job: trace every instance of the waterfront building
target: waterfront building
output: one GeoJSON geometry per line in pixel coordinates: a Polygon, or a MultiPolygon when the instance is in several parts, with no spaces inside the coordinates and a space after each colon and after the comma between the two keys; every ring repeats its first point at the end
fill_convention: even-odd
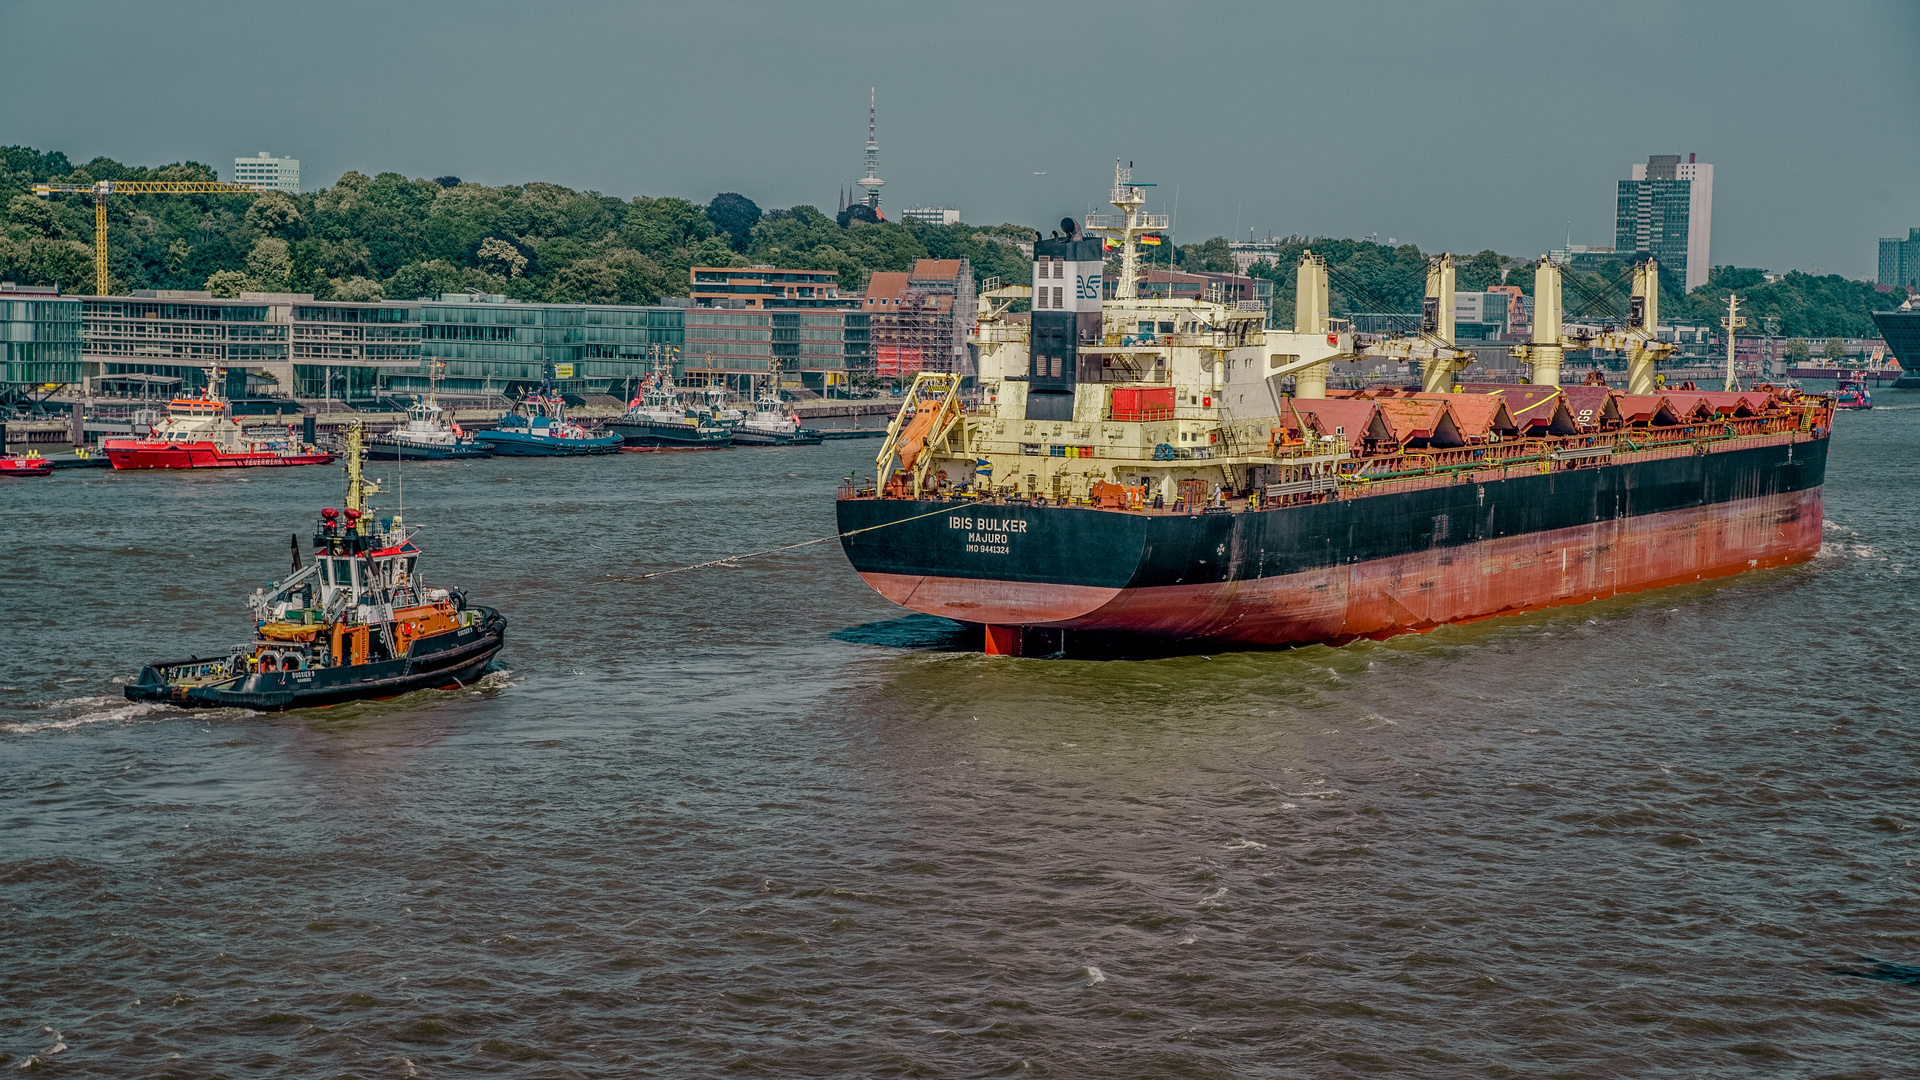
{"type": "Polygon", "coordinates": [[[444,294],[439,299],[419,302],[419,362],[414,370],[394,372],[387,384],[395,391],[423,392],[430,386],[434,364],[440,364],[441,385],[449,392],[471,394],[520,393],[540,382],[551,363],[557,390],[578,395],[609,394],[627,399],[657,360],[668,364],[684,343],[683,307],[528,303],[496,295],[444,294]]]}
{"type": "MultiPolygon", "coordinates": [[[[277,383],[282,393],[291,394],[292,380],[287,348],[291,303],[274,304],[274,294],[247,294],[235,299],[214,299],[209,292],[190,290],[138,290],[125,297],[90,297],[83,299],[84,375],[94,393],[138,397],[164,397],[205,387],[208,367],[261,371],[277,383]]],[[[233,396],[246,396],[245,374],[234,395],[232,378],[223,390],[233,396]]]]}
{"type": "Polygon", "coordinates": [[[322,301],[309,294],[244,293],[237,299],[216,299],[204,291],[147,291],[126,297],[76,298],[68,302],[84,323],[84,351],[75,348],[74,375],[65,382],[88,380],[93,390],[108,395],[162,397],[204,386],[208,367],[227,368],[226,394],[361,401],[437,390],[451,396],[516,396],[541,383],[550,365],[557,390],[578,396],[611,395],[627,400],[658,362],[690,385],[720,384],[747,391],[754,377],[764,380],[777,357],[783,377],[817,388],[839,383],[850,355],[856,365],[870,365],[871,349],[867,316],[842,309],[778,309],[694,308],[681,303],[653,306],[528,303],[497,295],[454,294],[411,301],[322,301]]]}
{"type": "Polygon", "coordinates": [[[976,308],[976,290],[969,259],[948,260],[919,259],[908,272],[877,272],[871,276],[859,309],[869,317],[874,374],[883,378],[908,378],[921,371],[972,373],[967,337],[976,308]]]}
{"type": "Polygon", "coordinates": [[[299,194],[299,183],[300,163],[298,159],[273,157],[263,150],[255,157],[235,158],[232,183],[266,187],[292,194],[299,194]]]}
{"type": "Polygon", "coordinates": [[[11,282],[0,282],[0,418],[46,386],[79,383],[83,376],[83,324],[81,299],[60,296],[57,287],[18,286],[11,282]]]}
{"type": "Polygon", "coordinates": [[[738,385],[741,377],[765,376],[771,368],[772,348],[772,313],[768,311],[705,307],[690,307],[683,310],[685,342],[680,373],[689,386],[738,385]]]}
{"type": "Polygon", "coordinates": [[[371,398],[421,368],[421,301],[344,302],[313,300],[311,296],[301,296],[287,307],[289,384],[295,397],[346,400],[371,398]]]}
{"type": "Polygon", "coordinates": [[[760,309],[781,308],[828,308],[852,306],[851,300],[842,300],[838,292],[837,271],[784,269],[767,266],[749,267],[695,267],[690,270],[692,302],[698,306],[760,309]]]}
{"type": "Polygon", "coordinates": [[[1879,242],[1877,284],[1910,290],[1920,290],[1920,228],[1910,228],[1908,237],[1904,240],[1897,238],[1881,238],[1879,242]]]}
{"type": "Polygon", "coordinates": [[[1688,291],[1705,284],[1708,276],[1713,175],[1713,165],[1699,162],[1691,152],[1683,163],[1679,155],[1651,155],[1646,163],[1631,165],[1631,178],[1617,182],[1615,253],[1649,254],[1688,291]]]}

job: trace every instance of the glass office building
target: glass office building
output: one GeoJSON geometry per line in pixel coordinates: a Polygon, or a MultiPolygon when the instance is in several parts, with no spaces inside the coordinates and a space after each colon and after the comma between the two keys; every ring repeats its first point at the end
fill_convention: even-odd
{"type": "Polygon", "coordinates": [[[547,362],[556,366],[556,386],[568,393],[628,395],[652,368],[656,356],[665,364],[684,343],[683,309],[672,307],[523,303],[490,296],[480,297],[446,295],[438,300],[418,303],[420,367],[390,375],[389,387],[402,392],[423,392],[431,382],[427,363],[441,363],[441,386],[451,393],[514,393],[541,381],[547,362]]]}
{"type": "Polygon", "coordinates": [[[76,298],[62,298],[50,291],[9,289],[0,289],[0,383],[22,385],[70,384],[79,382],[83,376],[82,362],[83,332],[82,302],[76,298]]]}
{"type": "Polygon", "coordinates": [[[204,293],[150,292],[128,296],[83,299],[85,373],[95,393],[140,397],[196,391],[206,385],[209,368],[218,367],[286,373],[288,326],[271,303],[253,299],[215,299],[204,293]]]}
{"type": "Polygon", "coordinates": [[[557,389],[580,396],[608,394],[627,400],[658,362],[686,385],[722,384],[746,391],[754,377],[764,380],[777,353],[783,379],[817,387],[870,352],[865,313],[827,309],[779,311],[684,307],[528,303],[487,295],[444,295],[437,299],[363,302],[319,301],[305,294],[245,294],[237,300],[218,300],[200,292],[60,301],[84,318],[84,360],[68,381],[90,378],[96,392],[143,397],[199,388],[209,367],[229,368],[229,396],[257,393],[352,402],[428,392],[438,371],[440,392],[458,396],[516,396],[539,384],[551,363],[557,389]]]}

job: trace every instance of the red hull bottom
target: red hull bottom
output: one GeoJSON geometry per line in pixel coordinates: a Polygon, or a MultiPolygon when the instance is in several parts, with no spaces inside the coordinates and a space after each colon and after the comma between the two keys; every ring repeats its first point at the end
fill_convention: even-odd
{"type": "Polygon", "coordinates": [[[989,652],[1018,652],[1018,634],[994,641],[993,627],[1071,629],[1271,645],[1375,638],[1533,610],[1808,561],[1818,552],[1822,534],[1822,491],[1812,489],[1418,552],[1400,556],[1267,578],[1138,589],[1118,589],[945,577],[863,573],[869,585],[895,603],[921,612],[990,625],[989,652]]]}
{"type": "Polygon", "coordinates": [[[113,468],[119,470],[227,468],[236,467],[276,467],[329,464],[335,457],[328,453],[282,455],[274,452],[248,453],[227,453],[213,443],[176,443],[109,440],[102,446],[113,468]]]}

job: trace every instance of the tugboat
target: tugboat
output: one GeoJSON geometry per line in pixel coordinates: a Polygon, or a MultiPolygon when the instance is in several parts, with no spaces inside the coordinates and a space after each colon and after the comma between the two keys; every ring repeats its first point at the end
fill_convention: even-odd
{"type": "Polygon", "coordinates": [[[490,446],[493,453],[504,456],[569,456],[616,453],[625,441],[619,434],[596,435],[567,418],[562,397],[552,389],[552,366],[548,365],[547,375],[540,390],[527,393],[510,413],[503,414],[496,429],[477,433],[476,438],[490,446]]]}
{"type": "Polygon", "coordinates": [[[128,700],[191,707],[239,707],[268,712],[322,706],[360,699],[392,697],[415,690],[466,685],[476,680],[504,644],[506,618],[493,608],[468,606],[462,592],[427,585],[417,564],[422,553],[399,516],[375,520],[364,499],[380,489],[362,476],[362,431],[357,424],[346,433],[348,483],[345,510],[323,509],[312,541],[313,561],[301,568],[299,535],[293,535],[293,573],[248,597],[255,623],[253,639],[222,656],[149,663],[124,691],[128,700]]]}
{"type": "Polygon", "coordinates": [[[1841,410],[1857,411],[1871,410],[1872,406],[1871,394],[1863,374],[1858,372],[1842,372],[1835,397],[1835,406],[1841,410]]]}
{"type": "Polygon", "coordinates": [[[646,449],[715,449],[730,446],[732,439],[731,432],[725,425],[711,421],[710,414],[692,414],[682,405],[669,372],[658,370],[643,383],[641,395],[632,401],[627,412],[607,425],[607,430],[622,436],[627,447],[646,449]]]}
{"type": "Polygon", "coordinates": [[[33,450],[24,455],[8,456],[0,453],[0,477],[36,477],[50,475],[53,469],[53,463],[33,450]]]}
{"type": "Polygon", "coordinates": [[[372,437],[370,456],[377,460],[441,460],[491,457],[492,447],[445,419],[445,410],[438,405],[436,394],[430,393],[425,398],[417,398],[408,409],[408,418],[401,427],[372,437]]]}
{"type": "Polygon", "coordinates": [[[114,470],[128,470],[317,465],[332,463],[336,456],[300,440],[293,427],[288,427],[284,436],[263,437],[259,429],[247,430],[231,414],[229,404],[214,390],[224,376],[221,368],[209,367],[209,385],[196,397],[181,397],[170,400],[168,416],[145,437],[104,439],[101,446],[114,470]]]}
{"type": "Polygon", "coordinates": [[[824,440],[821,431],[801,426],[797,415],[784,412],[784,402],[778,393],[777,371],[764,392],[754,401],[757,410],[732,426],[732,441],[736,445],[777,446],[802,445],[818,445],[824,440]]]}

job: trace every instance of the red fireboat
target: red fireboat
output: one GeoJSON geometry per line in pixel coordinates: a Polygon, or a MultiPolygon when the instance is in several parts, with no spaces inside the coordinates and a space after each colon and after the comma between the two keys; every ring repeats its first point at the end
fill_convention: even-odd
{"type": "Polygon", "coordinates": [[[114,469],[121,470],[321,465],[333,462],[335,455],[302,442],[291,425],[282,434],[256,428],[250,432],[231,416],[229,403],[211,389],[219,384],[220,368],[209,369],[209,386],[196,397],[178,397],[169,402],[169,415],[145,437],[103,440],[102,447],[114,469]]]}

